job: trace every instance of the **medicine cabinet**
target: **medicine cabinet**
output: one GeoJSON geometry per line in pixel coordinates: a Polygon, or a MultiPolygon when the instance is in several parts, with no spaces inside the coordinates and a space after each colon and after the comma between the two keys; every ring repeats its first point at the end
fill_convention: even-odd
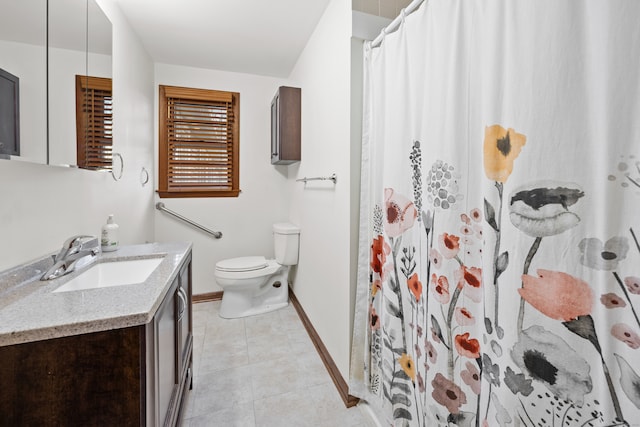
{"type": "Polygon", "coordinates": [[[301,89],[293,87],[280,86],[271,103],[271,163],[278,165],[287,165],[301,160],[301,89]]]}

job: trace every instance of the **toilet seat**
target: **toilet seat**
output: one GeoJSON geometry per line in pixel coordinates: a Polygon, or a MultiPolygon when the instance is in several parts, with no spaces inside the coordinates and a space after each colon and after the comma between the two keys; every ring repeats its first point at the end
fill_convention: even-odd
{"type": "Polygon", "coordinates": [[[268,263],[264,256],[250,256],[248,257],[241,257],[228,259],[220,261],[216,265],[216,270],[227,272],[243,272],[259,270],[267,267],[268,263]]]}
{"type": "Polygon", "coordinates": [[[280,269],[286,267],[279,264],[274,260],[268,260],[263,257],[243,257],[244,258],[255,258],[252,260],[244,260],[238,261],[240,258],[224,260],[217,263],[214,273],[214,276],[222,286],[221,280],[225,281],[230,280],[234,281],[238,280],[251,279],[270,275],[275,273],[280,269]],[[245,268],[245,270],[224,270],[225,265],[228,268],[245,268]],[[228,261],[234,261],[228,264],[227,263],[228,261]],[[223,268],[219,268],[221,263],[223,268]],[[264,267],[260,267],[264,263],[264,267]],[[259,258],[259,260],[254,259],[259,258]]]}

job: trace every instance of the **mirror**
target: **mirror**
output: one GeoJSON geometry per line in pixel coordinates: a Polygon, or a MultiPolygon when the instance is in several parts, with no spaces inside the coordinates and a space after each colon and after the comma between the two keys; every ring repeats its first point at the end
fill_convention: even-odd
{"type": "Polygon", "coordinates": [[[50,1],[49,18],[49,155],[49,164],[60,165],[77,165],[77,133],[83,130],[77,130],[76,113],[76,76],[90,76],[110,79],[112,75],[112,32],[111,23],[94,0],[56,0],[50,1]]]}
{"type": "Polygon", "coordinates": [[[4,80],[0,94],[0,105],[5,107],[0,115],[0,138],[7,139],[17,135],[17,152],[14,156],[7,154],[15,150],[8,149],[14,141],[0,140],[0,158],[30,161],[43,164],[47,163],[47,116],[46,33],[46,0],[0,0],[0,69],[17,79],[17,103],[14,103],[19,114],[17,123],[12,120],[12,114],[4,112],[7,105],[12,103],[10,97],[15,95],[8,90],[8,80],[4,80]]]}
{"type": "MultiPolygon", "coordinates": [[[[111,78],[111,49],[112,33],[111,24],[95,0],[56,0],[48,2],[48,32],[49,40],[47,65],[47,0],[0,0],[0,68],[19,79],[19,128],[20,150],[18,156],[3,155],[0,148],[0,157],[56,165],[76,165],[76,75],[86,75],[111,78]]],[[[0,130],[5,124],[4,119],[0,124],[0,130]]],[[[0,97],[3,92],[0,85],[0,97]]]]}

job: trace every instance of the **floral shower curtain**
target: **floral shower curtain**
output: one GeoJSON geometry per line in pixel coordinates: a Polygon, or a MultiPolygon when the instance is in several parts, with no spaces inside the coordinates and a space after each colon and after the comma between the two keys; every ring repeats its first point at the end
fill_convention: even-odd
{"type": "Polygon", "coordinates": [[[350,392],[370,403],[384,426],[640,426],[640,24],[640,2],[629,0],[491,0],[472,2],[461,0],[426,0],[415,13],[405,17],[398,31],[386,35],[380,48],[365,47],[363,157],[359,264],[350,392]]]}

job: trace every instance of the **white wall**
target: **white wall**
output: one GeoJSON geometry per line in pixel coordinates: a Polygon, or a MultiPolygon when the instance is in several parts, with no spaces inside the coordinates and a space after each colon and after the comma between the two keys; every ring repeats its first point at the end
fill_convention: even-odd
{"type": "MultiPolygon", "coordinates": [[[[155,240],[160,241],[189,241],[193,243],[193,265],[194,295],[223,290],[216,283],[213,275],[216,262],[226,258],[255,255],[273,257],[272,223],[288,221],[289,197],[287,191],[287,167],[270,165],[270,102],[277,88],[284,83],[276,78],[163,64],[155,64],[155,89],[157,102],[158,84],[240,92],[240,186],[241,192],[238,197],[208,198],[156,198],[164,203],[166,207],[210,229],[223,232],[223,238],[217,239],[160,211],[155,213],[155,240]]],[[[156,113],[156,124],[153,128],[158,129],[156,113]]]]}
{"type": "Polygon", "coordinates": [[[153,168],[153,64],[117,6],[110,0],[98,0],[113,24],[114,36],[113,52],[114,104],[114,149],[122,153],[125,160],[124,174],[121,181],[116,182],[106,173],[26,163],[17,161],[0,160],[0,261],[0,271],[57,250],[65,238],[75,234],[84,233],[98,235],[108,213],[114,213],[119,224],[122,244],[131,244],[153,240],[153,190],[151,185],[141,186],[139,176],[141,167],[153,168]]]}
{"type": "Polygon", "coordinates": [[[350,313],[352,304],[350,278],[351,265],[350,244],[351,164],[350,106],[351,16],[351,3],[345,0],[331,0],[290,76],[291,84],[302,88],[302,162],[298,165],[290,166],[291,219],[301,226],[301,239],[300,258],[293,287],[294,292],[338,367],[343,377],[348,379],[351,329],[350,313]],[[304,185],[294,180],[299,177],[326,176],[336,172],[338,179],[337,184],[321,181],[304,185]]]}

